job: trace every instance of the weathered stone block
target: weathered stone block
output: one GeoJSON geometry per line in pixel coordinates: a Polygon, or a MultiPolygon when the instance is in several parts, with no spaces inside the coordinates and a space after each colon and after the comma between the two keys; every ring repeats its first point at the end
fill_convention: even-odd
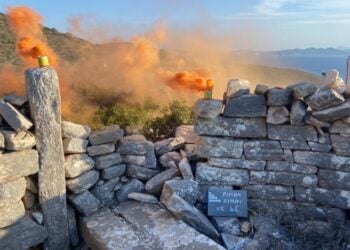
{"type": "Polygon", "coordinates": [[[180,149],[184,147],[185,142],[184,138],[180,137],[176,137],[178,138],[170,138],[160,141],[158,141],[154,143],[155,151],[158,156],[160,156],[168,152],[174,151],[180,149]]]}
{"type": "Polygon", "coordinates": [[[149,180],[160,172],[159,170],[146,168],[141,166],[130,164],[128,164],[127,167],[126,176],[130,178],[136,178],[140,180],[148,181],[149,180]]]}
{"type": "Polygon", "coordinates": [[[251,171],[250,174],[250,180],[252,183],[256,183],[277,184],[291,186],[296,186],[313,187],[317,186],[318,180],[317,176],[315,175],[310,174],[290,173],[286,172],[264,171],[251,171]]]}
{"type": "Polygon", "coordinates": [[[180,176],[180,172],[179,169],[174,167],[175,168],[170,168],[167,170],[162,172],[155,176],[146,183],[145,188],[147,192],[152,194],[159,195],[161,194],[162,188],[165,181],[169,180],[177,176],[180,176]]]}
{"type": "Polygon", "coordinates": [[[81,214],[87,216],[98,209],[100,202],[97,198],[87,190],[79,194],[72,195],[68,195],[68,199],[74,208],[81,214]]]}
{"type": "Polygon", "coordinates": [[[345,209],[349,209],[350,207],[350,191],[336,190],[330,190],[322,188],[311,188],[311,189],[300,187],[295,187],[295,198],[297,201],[304,202],[315,203],[328,206],[337,207],[345,209]]]}
{"type": "Polygon", "coordinates": [[[194,108],[193,109],[195,114],[200,117],[208,119],[213,119],[220,115],[223,107],[223,103],[222,100],[206,99],[200,99],[194,104],[194,108]]]}
{"type": "Polygon", "coordinates": [[[306,124],[312,125],[316,127],[317,130],[317,127],[322,128],[328,128],[332,125],[330,123],[322,121],[319,120],[314,117],[311,112],[307,112],[307,113],[304,118],[306,124]]]}
{"type": "Polygon", "coordinates": [[[267,117],[267,123],[270,124],[283,124],[289,121],[289,113],[288,109],[284,106],[279,106],[277,107],[270,107],[268,108],[267,117]]]}
{"type": "Polygon", "coordinates": [[[158,203],[159,201],[157,197],[153,195],[142,193],[132,192],[134,193],[129,193],[127,197],[132,200],[138,201],[146,203],[158,203]]]}
{"type": "Polygon", "coordinates": [[[5,141],[5,147],[7,150],[14,151],[18,151],[32,148],[36,143],[35,137],[32,133],[25,131],[17,132],[5,130],[2,130],[1,133],[4,137],[5,141]]]}
{"type": "Polygon", "coordinates": [[[67,179],[66,182],[67,189],[76,194],[81,193],[87,190],[96,184],[99,178],[99,172],[94,170],[92,170],[87,172],[75,178],[71,179],[67,179]]]}
{"type": "Polygon", "coordinates": [[[33,125],[34,124],[30,121],[16,109],[10,104],[0,100],[0,114],[4,119],[15,131],[19,132],[21,131],[30,129],[33,125]]]}
{"type": "Polygon", "coordinates": [[[0,158],[0,183],[16,179],[20,177],[31,175],[37,173],[39,170],[39,159],[37,150],[28,149],[22,151],[10,153],[3,154],[0,158]]]}
{"type": "Polygon", "coordinates": [[[108,143],[113,142],[115,143],[116,142],[122,138],[124,134],[124,131],[117,125],[112,125],[114,126],[109,126],[104,128],[100,130],[94,131],[90,134],[89,139],[91,145],[96,145],[108,143]]]}
{"type": "Polygon", "coordinates": [[[210,158],[209,157],[208,162],[209,165],[224,168],[239,168],[251,170],[256,170],[260,171],[264,170],[266,163],[265,161],[244,160],[242,159],[222,158],[210,158]]]}
{"type": "Polygon", "coordinates": [[[321,110],[335,106],[339,105],[345,101],[344,97],[331,88],[326,88],[320,90],[306,98],[305,97],[305,101],[312,109],[313,110],[321,110]]]}
{"type": "Polygon", "coordinates": [[[340,119],[341,119],[350,115],[350,100],[348,100],[338,106],[328,108],[323,110],[312,112],[312,114],[315,118],[325,122],[334,121],[340,119]]]}
{"type": "Polygon", "coordinates": [[[103,169],[102,168],[101,174],[101,178],[105,180],[107,180],[119,177],[125,173],[126,169],[126,165],[124,164],[120,164],[118,165],[114,165],[110,167],[103,169]]]}
{"type": "Polygon", "coordinates": [[[243,141],[241,140],[236,140],[219,138],[209,137],[202,136],[199,141],[197,145],[197,149],[196,154],[199,157],[207,158],[210,157],[222,157],[239,158],[242,156],[243,150],[243,141]]]}
{"type": "Polygon", "coordinates": [[[117,150],[117,152],[123,155],[143,155],[147,152],[146,151],[144,144],[139,142],[140,141],[121,141],[121,142],[117,150]]]}
{"type": "Polygon", "coordinates": [[[67,138],[63,139],[63,146],[65,154],[76,153],[82,153],[86,152],[86,149],[88,144],[88,140],[84,139],[76,138],[67,138]]]}
{"type": "Polygon", "coordinates": [[[194,178],[191,166],[189,163],[187,158],[183,158],[179,163],[179,169],[183,178],[187,180],[193,180],[194,178]]]}
{"type": "Polygon", "coordinates": [[[25,193],[26,187],[26,182],[25,178],[22,177],[15,180],[4,183],[0,183],[0,207],[6,204],[13,203],[14,203],[21,200],[25,193]]]}
{"type": "Polygon", "coordinates": [[[283,106],[288,105],[291,101],[292,94],[292,90],[290,89],[284,89],[272,88],[274,89],[269,89],[267,92],[267,105],[270,106],[283,106]]]}
{"type": "Polygon", "coordinates": [[[331,134],[330,136],[331,142],[334,152],[338,155],[346,156],[350,156],[350,138],[345,136],[343,136],[336,134],[331,134]]]}
{"type": "Polygon", "coordinates": [[[249,95],[245,95],[238,97],[228,98],[227,102],[225,106],[223,115],[226,117],[266,117],[266,104],[264,96],[259,95],[247,94],[249,95]]]}
{"type": "Polygon", "coordinates": [[[310,165],[299,164],[295,163],[291,163],[283,161],[268,161],[267,163],[266,170],[282,172],[291,172],[298,173],[311,174],[315,174],[317,171],[317,167],[310,165]]]}
{"type": "Polygon", "coordinates": [[[336,171],[330,170],[320,169],[318,173],[319,181],[319,185],[324,188],[331,189],[349,190],[350,192],[350,173],[348,172],[336,171]]]}
{"type": "Polygon", "coordinates": [[[269,89],[269,87],[265,85],[259,84],[257,84],[255,88],[254,93],[258,95],[262,95],[264,96],[267,92],[269,89]]]}
{"type": "Polygon", "coordinates": [[[192,144],[196,143],[199,138],[197,133],[194,130],[194,126],[192,125],[180,125],[182,126],[178,126],[175,131],[175,137],[180,137],[184,138],[185,142],[185,143],[189,143],[192,144]]]}
{"type": "Polygon", "coordinates": [[[159,161],[162,166],[166,168],[168,168],[172,166],[173,165],[169,163],[171,162],[175,163],[176,167],[178,165],[181,160],[181,155],[177,152],[173,152],[175,151],[166,153],[159,158],[159,161]]]}
{"type": "Polygon", "coordinates": [[[94,156],[106,154],[113,153],[115,150],[115,143],[105,143],[107,144],[102,144],[94,146],[91,146],[87,147],[87,151],[90,156],[94,156]]]}
{"type": "Polygon", "coordinates": [[[321,152],[330,152],[332,148],[333,147],[329,144],[319,143],[315,142],[308,142],[308,144],[310,147],[312,151],[321,152]]]}
{"type": "Polygon", "coordinates": [[[305,104],[300,100],[294,100],[291,107],[290,118],[291,125],[305,125],[304,118],[307,112],[307,108],[305,104]]]}
{"type": "Polygon", "coordinates": [[[125,184],[117,191],[116,196],[119,202],[123,202],[127,200],[128,198],[128,194],[134,192],[143,192],[145,188],[145,185],[140,181],[136,179],[131,179],[130,181],[125,184]]]}
{"type": "Polygon", "coordinates": [[[133,165],[143,166],[145,165],[146,157],[143,155],[121,155],[123,162],[124,163],[128,165],[128,164],[133,165]]]}
{"type": "Polygon", "coordinates": [[[301,150],[310,150],[310,148],[306,141],[302,141],[288,140],[283,140],[280,142],[283,149],[301,150]]]}
{"type": "Polygon", "coordinates": [[[100,185],[95,185],[90,191],[92,195],[100,201],[100,206],[103,206],[107,204],[115,198],[114,193],[114,189],[117,183],[118,183],[120,179],[118,176],[117,178],[111,179],[107,181],[100,185]]]}
{"type": "Polygon", "coordinates": [[[0,208],[0,215],[1,213],[0,220],[0,228],[8,227],[9,226],[14,224],[19,220],[25,215],[25,209],[22,201],[20,200],[12,203],[1,204],[3,205],[0,208]]]}
{"type": "Polygon", "coordinates": [[[111,154],[110,154],[98,156],[94,158],[95,162],[95,167],[100,170],[122,163],[123,160],[120,154],[118,153],[113,153],[111,154]]]}
{"type": "Polygon", "coordinates": [[[313,94],[317,90],[317,86],[315,84],[308,82],[301,82],[288,86],[288,88],[292,90],[294,99],[299,99],[304,98],[308,96],[313,94]]]}
{"type": "Polygon", "coordinates": [[[249,175],[247,170],[241,169],[229,169],[219,168],[211,166],[206,163],[197,163],[196,174],[196,181],[201,184],[216,185],[222,185],[243,186],[249,183],[249,175]]]}
{"type": "Polygon", "coordinates": [[[333,123],[332,124],[329,130],[330,133],[348,134],[350,134],[350,124],[341,120],[338,120],[333,123]]]}
{"type": "Polygon", "coordinates": [[[212,120],[204,119],[197,118],[195,124],[195,130],[198,134],[202,135],[219,136],[228,136],[242,138],[262,138],[267,136],[266,123],[266,119],[262,118],[232,118],[218,117],[212,120]]]}
{"type": "Polygon", "coordinates": [[[266,141],[246,141],[244,144],[244,153],[247,160],[282,160],[283,158],[283,151],[279,142],[277,141],[270,141],[264,140],[266,141]]]}
{"type": "Polygon", "coordinates": [[[88,138],[91,132],[91,131],[90,127],[83,125],[82,125],[67,121],[62,121],[62,137],[65,138],[79,138],[84,139],[88,138]]]}
{"type": "Polygon", "coordinates": [[[79,176],[84,173],[90,170],[94,167],[95,162],[92,158],[85,154],[74,154],[66,156],[64,165],[65,167],[65,176],[68,178],[73,178],[79,176]]]}
{"type": "Polygon", "coordinates": [[[292,200],[294,196],[293,187],[276,185],[250,185],[245,187],[248,193],[248,197],[253,198],[271,200],[292,200]]]}
{"type": "Polygon", "coordinates": [[[169,180],[164,183],[162,191],[161,200],[169,199],[167,198],[175,193],[178,195],[178,196],[191,204],[195,204],[200,194],[199,185],[196,181],[190,180],[169,180]]]}
{"type": "Polygon", "coordinates": [[[272,125],[268,125],[268,138],[274,140],[285,140],[306,141],[318,141],[317,133],[314,127],[309,125],[303,126],[278,125],[274,125],[270,124],[272,125]]]}

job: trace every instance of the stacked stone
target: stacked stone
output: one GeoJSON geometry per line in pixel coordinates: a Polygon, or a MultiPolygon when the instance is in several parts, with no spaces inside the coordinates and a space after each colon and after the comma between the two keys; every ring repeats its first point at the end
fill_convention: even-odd
{"type": "MultiPolygon", "coordinates": [[[[206,191],[210,188],[218,188],[241,189],[247,190],[249,199],[248,204],[251,209],[270,213],[280,211],[297,214],[303,217],[298,223],[331,229],[336,225],[339,229],[346,221],[346,213],[350,208],[350,147],[349,138],[350,126],[348,122],[350,114],[349,101],[342,94],[329,87],[318,89],[313,83],[298,83],[285,88],[270,88],[258,84],[254,94],[238,89],[234,91],[228,90],[225,97],[225,107],[220,100],[199,100],[195,106],[196,119],[195,130],[201,136],[197,146],[197,157],[207,160],[197,163],[195,178],[203,191],[202,201],[204,208],[206,203],[206,191]]],[[[235,231],[230,234],[235,235],[239,230],[235,231]]]]}
{"type": "Polygon", "coordinates": [[[34,134],[31,132],[34,124],[26,117],[29,116],[26,98],[13,95],[9,95],[0,100],[0,240],[0,249],[23,249],[35,246],[43,242],[47,236],[47,230],[42,226],[43,218],[38,205],[38,190],[36,182],[37,176],[39,169],[39,158],[38,153],[34,148],[36,143],[34,134]]]}

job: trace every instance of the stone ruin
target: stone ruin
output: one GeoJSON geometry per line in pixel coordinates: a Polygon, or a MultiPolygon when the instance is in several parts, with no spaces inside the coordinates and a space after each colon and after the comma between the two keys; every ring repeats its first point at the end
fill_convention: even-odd
{"type": "Polygon", "coordinates": [[[343,234],[343,241],[339,243],[339,249],[344,249],[350,245],[350,100],[348,95],[327,87],[319,89],[313,83],[300,83],[284,88],[271,88],[261,85],[257,86],[253,95],[247,87],[233,89],[229,87],[223,100],[202,99],[197,102],[194,108],[197,118],[194,126],[185,125],[178,127],[174,137],[153,143],[140,134],[126,134],[117,124],[93,132],[89,127],[66,121],[60,122],[60,101],[57,76],[51,68],[40,68],[27,71],[26,75],[27,97],[11,95],[4,97],[0,104],[0,249],[26,249],[32,247],[51,249],[272,249],[298,249],[298,245],[279,224],[292,225],[296,234],[317,236],[327,244],[334,241],[339,232],[343,234]],[[248,193],[249,218],[207,217],[207,193],[210,188],[244,190],[248,193]]]}

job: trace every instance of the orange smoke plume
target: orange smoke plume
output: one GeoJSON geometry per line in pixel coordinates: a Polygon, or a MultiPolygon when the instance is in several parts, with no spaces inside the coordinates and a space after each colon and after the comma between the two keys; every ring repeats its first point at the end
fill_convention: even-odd
{"type": "Polygon", "coordinates": [[[56,66],[57,64],[57,58],[53,51],[47,45],[44,37],[42,31],[42,25],[41,27],[42,18],[39,14],[30,9],[26,7],[9,7],[7,11],[7,16],[10,28],[15,33],[17,37],[17,42],[16,47],[19,55],[23,61],[32,66],[37,64],[36,60],[38,56],[45,55],[49,57],[50,63],[51,65],[56,66]]]}

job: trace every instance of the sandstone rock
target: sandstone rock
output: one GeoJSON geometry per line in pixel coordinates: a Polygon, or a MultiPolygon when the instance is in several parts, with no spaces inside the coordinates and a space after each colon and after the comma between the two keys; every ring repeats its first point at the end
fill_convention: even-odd
{"type": "Polygon", "coordinates": [[[95,157],[95,167],[100,170],[122,163],[123,160],[122,159],[121,155],[118,153],[110,153],[112,154],[103,155],[95,157]]]}
{"type": "Polygon", "coordinates": [[[31,219],[26,216],[21,218],[17,223],[9,227],[4,228],[0,230],[0,249],[29,249],[30,247],[34,247],[40,244],[46,239],[48,234],[46,229],[42,226],[41,226],[36,223],[31,219]]]}
{"type": "Polygon", "coordinates": [[[226,94],[227,98],[234,97],[238,95],[243,92],[244,93],[249,93],[249,85],[250,85],[249,81],[245,80],[237,79],[232,79],[228,81],[227,85],[226,94]]]}
{"type": "Polygon", "coordinates": [[[86,149],[88,144],[88,140],[84,139],[76,138],[67,138],[63,139],[63,145],[65,154],[74,153],[82,153],[86,152],[86,149]]]}
{"type": "Polygon", "coordinates": [[[307,112],[307,108],[305,104],[300,100],[294,100],[291,107],[290,118],[291,125],[305,125],[304,118],[307,112]]]}
{"type": "Polygon", "coordinates": [[[315,84],[308,82],[301,82],[288,86],[288,88],[292,90],[294,99],[299,99],[304,98],[311,95],[317,91],[317,87],[315,84]]]}
{"type": "Polygon", "coordinates": [[[229,97],[225,106],[223,115],[226,117],[266,117],[266,104],[265,99],[263,96],[259,95],[255,95],[251,94],[252,95],[245,95],[238,97],[230,98],[229,97]]]}
{"type": "Polygon", "coordinates": [[[119,177],[125,173],[126,169],[126,165],[125,164],[121,164],[119,165],[114,165],[111,167],[107,167],[109,168],[102,169],[101,174],[101,178],[105,180],[107,180],[119,177]]]}
{"type": "Polygon", "coordinates": [[[292,200],[294,196],[293,187],[284,186],[276,185],[250,185],[246,187],[246,188],[248,195],[248,197],[253,198],[268,200],[292,200]]]}
{"type": "Polygon", "coordinates": [[[318,180],[317,176],[316,175],[308,174],[292,173],[286,172],[264,171],[251,171],[250,174],[250,181],[254,183],[275,184],[285,185],[290,186],[296,186],[313,187],[317,186],[318,180]]]}
{"type": "Polygon", "coordinates": [[[90,156],[94,156],[106,154],[113,153],[115,150],[115,143],[105,143],[107,144],[102,144],[94,146],[91,146],[87,147],[87,151],[90,156]]]}
{"type": "Polygon", "coordinates": [[[274,89],[269,89],[267,93],[267,105],[270,106],[284,106],[289,104],[291,100],[292,92],[292,90],[290,89],[284,89],[272,88],[274,89]]]}
{"type": "Polygon", "coordinates": [[[195,114],[200,117],[208,119],[213,119],[219,116],[221,113],[223,107],[223,103],[221,100],[207,99],[200,99],[194,104],[194,108],[193,109],[195,114]]]}
{"type": "Polygon", "coordinates": [[[33,207],[36,201],[36,197],[35,194],[27,190],[26,189],[25,194],[22,198],[23,203],[26,210],[30,210],[34,208],[33,207]]]}
{"type": "Polygon", "coordinates": [[[201,136],[199,142],[198,141],[196,156],[205,158],[212,157],[222,157],[239,158],[242,156],[243,150],[243,141],[241,140],[237,140],[218,138],[201,136]]]}
{"type": "Polygon", "coordinates": [[[0,222],[0,228],[8,227],[9,226],[14,224],[25,215],[25,209],[22,201],[20,200],[12,203],[2,204],[2,206],[0,208],[0,215],[1,213],[0,222]]]}
{"type": "Polygon", "coordinates": [[[33,126],[33,123],[30,121],[23,115],[10,104],[0,100],[0,114],[3,118],[15,131],[19,132],[25,130],[25,131],[29,129],[33,126]]]}
{"type": "Polygon", "coordinates": [[[69,205],[67,205],[67,210],[68,224],[68,228],[70,241],[70,245],[74,247],[78,246],[80,241],[79,236],[78,227],[76,218],[76,214],[74,208],[69,205]]]}
{"type": "Polygon", "coordinates": [[[138,192],[142,192],[145,190],[145,186],[142,182],[137,179],[131,179],[130,181],[125,184],[118,190],[116,195],[119,202],[123,202],[127,200],[128,199],[128,195],[129,193],[138,192]]]}
{"type": "Polygon", "coordinates": [[[279,106],[277,107],[270,107],[268,108],[267,117],[267,123],[272,124],[283,124],[289,121],[289,113],[288,109],[284,106],[279,106]]]}
{"type": "Polygon", "coordinates": [[[269,87],[265,85],[259,84],[257,84],[255,88],[255,89],[254,93],[258,95],[265,95],[269,89],[269,87]]]}
{"type": "Polygon", "coordinates": [[[335,133],[350,134],[350,124],[345,122],[341,120],[338,120],[333,123],[332,124],[329,130],[330,133],[335,133]]]}
{"type": "Polygon", "coordinates": [[[116,142],[122,138],[124,134],[124,132],[118,125],[114,125],[112,126],[108,126],[100,130],[94,131],[90,134],[89,139],[91,145],[96,145],[108,143],[113,142],[115,143],[116,142]]]}
{"type": "Polygon", "coordinates": [[[239,222],[238,218],[232,217],[212,217],[211,220],[218,231],[220,233],[224,233],[234,235],[239,235],[240,233],[240,220],[239,222]]]}
{"type": "Polygon", "coordinates": [[[268,138],[272,140],[285,140],[306,141],[313,141],[317,142],[318,140],[317,133],[313,126],[308,125],[304,126],[300,126],[280,125],[274,125],[270,124],[272,125],[268,125],[268,138]]]}
{"type": "Polygon", "coordinates": [[[267,163],[266,170],[282,172],[291,172],[298,173],[311,174],[315,174],[317,171],[317,167],[310,165],[301,164],[285,162],[283,161],[268,161],[267,163]]]}
{"type": "Polygon", "coordinates": [[[339,105],[345,101],[344,97],[336,92],[335,90],[331,89],[322,89],[317,92],[306,98],[305,97],[305,101],[312,109],[313,110],[321,110],[335,106],[339,105]]]}
{"type": "Polygon", "coordinates": [[[16,179],[20,177],[31,175],[37,173],[39,170],[39,160],[38,153],[36,150],[29,149],[25,150],[11,153],[6,153],[0,157],[0,183],[16,179]]]}
{"type": "Polygon", "coordinates": [[[73,178],[79,176],[93,168],[95,163],[93,159],[87,155],[85,154],[74,154],[66,156],[64,165],[65,167],[65,176],[68,178],[73,178]]]}
{"type": "Polygon", "coordinates": [[[103,206],[107,204],[114,199],[114,189],[116,185],[119,181],[120,179],[118,176],[117,178],[111,179],[100,185],[95,185],[90,191],[92,195],[100,201],[100,206],[103,206]]]}
{"type": "Polygon", "coordinates": [[[266,119],[262,118],[231,118],[219,117],[213,120],[203,119],[197,118],[195,122],[195,130],[198,134],[202,135],[219,136],[226,136],[244,138],[261,138],[266,137],[267,133],[266,126],[266,119]]]}
{"type": "Polygon", "coordinates": [[[157,159],[155,153],[154,144],[152,142],[148,141],[147,140],[144,144],[146,151],[145,158],[145,163],[144,167],[148,168],[152,168],[153,169],[157,167],[157,159]]]}
{"type": "Polygon", "coordinates": [[[196,143],[199,138],[197,133],[194,130],[194,126],[192,125],[180,125],[182,126],[178,126],[175,131],[175,137],[182,137],[185,141],[185,143],[196,143]]]}
{"type": "Polygon", "coordinates": [[[216,185],[220,185],[243,186],[249,183],[249,175],[247,170],[241,169],[227,169],[214,167],[209,165],[205,163],[197,163],[196,174],[196,181],[201,184],[216,185]]]}
{"type": "Polygon", "coordinates": [[[4,97],[4,101],[12,105],[20,107],[24,105],[24,104],[28,102],[28,99],[24,96],[13,95],[15,94],[11,95],[7,95],[4,97]]]}
{"type": "Polygon", "coordinates": [[[169,164],[171,161],[174,162],[176,166],[178,165],[181,160],[181,155],[177,152],[173,152],[175,151],[166,153],[159,158],[159,161],[162,166],[166,168],[168,168],[172,166],[169,164]]]}
{"type": "Polygon", "coordinates": [[[311,188],[295,187],[295,199],[300,202],[304,202],[313,203],[329,206],[342,208],[345,209],[349,209],[350,207],[350,191],[334,190],[330,190],[322,188],[311,188]]]}
{"type": "Polygon", "coordinates": [[[314,152],[308,151],[294,151],[293,155],[296,163],[306,164],[310,164],[310,162],[314,165],[325,169],[336,170],[350,172],[350,157],[344,157],[329,153],[314,152]]]}
{"type": "Polygon", "coordinates": [[[127,165],[126,176],[130,178],[135,178],[141,180],[147,181],[149,180],[160,172],[159,170],[146,168],[144,167],[131,164],[129,164],[127,165]]]}
{"type": "Polygon", "coordinates": [[[132,192],[134,193],[129,193],[127,197],[129,198],[127,199],[131,199],[133,200],[142,202],[147,203],[157,203],[159,202],[157,197],[153,195],[142,193],[132,192]]]}
{"type": "Polygon", "coordinates": [[[31,214],[33,215],[32,216],[35,221],[40,225],[44,224],[43,223],[43,214],[40,212],[35,212],[31,214]]]}
{"type": "Polygon", "coordinates": [[[5,147],[7,150],[14,151],[18,151],[32,148],[36,143],[35,137],[32,133],[25,131],[17,132],[5,130],[2,130],[1,133],[4,137],[5,141],[5,147]]]}
{"type": "Polygon", "coordinates": [[[282,160],[283,158],[283,151],[279,142],[277,141],[270,141],[264,140],[266,141],[246,141],[244,144],[244,152],[247,160],[282,160]]]}
{"type": "Polygon", "coordinates": [[[164,183],[162,191],[161,200],[167,200],[171,195],[176,194],[181,198],[191,204],[195,204],[200,194],[199,185],[196,181],[190,180],[169,180],[164,183]]]}
{"type": "Polygon", "coordinates": [[[158,156],[160,156],[168,152],[177,150],[183,148],[185,142],[184,138],[180,137],[176,137],[178,138],[170,138],[160,141],[154,143],[155,151],[158,156]]]}
{"type": "Polygon", "coordinates": [[[330,152],[332,148],[333,147],[329,144],[320,143],[312,142],[308,142],[308,144],[310,147],[312,151],[321,152],[330,152]]]}
{"type": "Polygon", "coordinates": [[[283,149],[301,150],[310,150],[310,148],[306,141],[302,141],[288,140],[283,140],[280,142],[283,149]]]}
{"type": "Polygon", "coordinates": [[[350,100],[348,100],[338,106],[332,107],[322,110],[313,112],[312,114],[316,119],[327,122],[336,120],[341,119],[350,115],[350,100]]]}
{"type": "Polygon", "coordinates": [[[169,180],[177,176],[180,176],[180,172],[178,168],[170,168],[165,171],[162,172],[157,175],[156,175],[146,183],[145,188],[147,192],[152,194],[159,195],[160,195],[165,181],[169,180]]]}
{"type": "Polygon", "coordinates": [[[328,189],[332,189],[349,190],[350,192],[350,172],[335,171],[331,170],[320,169],[318,173],[319,181],[319,186],[328,189]]]}
{"type": "Polygon", "coordinates": [[[209,157],[208,162],[209,165],[224,168],[239,168],[252,170],[256,170],[260,171],[264,170],[266,163],[265,161],[244,160],[242,159],[222,158],[210,158],[209,157]]]}
{"type": "Polygon", "coordinates": [[[81,193],[87,190],[96,184],[99,178],[99,172],[94,170],[89,170],[91,171],[86,172],[79,176],[75,178],[66,180],[67,189],[76,194],[81,193]]]}
{"type": "Polygon", "coordinates": [[[210,222],[204,214],[202,213],[192,205],[187,202],[181,198],[176,194],[171,195],[162,197],[161,201],[173,215],[179,219],[181,219],[185,222],[193,227],[198,231],[204,234],[213,239],[218,239],[219,235],[214,226],[210,222]]]}
{"type": "Polygon", "coordinates": [[[186,180],[193,180],[194,178],[191,166],[188,161],[187,158],[184,158],[180,161],[179,165],[179,169],[183,178],[186,180]]]}
{"type": "Polygon", "coordinates": [[[24,196],[26,188],[26,183],[25,178],[22,177],[15,180],[3,183],[0,183],[0,207],[6,204],[13,203],[20,201],[23,196],[24,196]]]}
{"type": "Polygon", "coordinates": [[[121,141],[117,151],[121,154],[124,155],[143,155],[146,153],[146,149],[143,143],[141,143],[138,141],[121,141]]]}
{"type": "Polygon", "coordinates": [[[79,138],[84,139],[88,138],[91,132],[91,131],[90,127],[82,125],[67,121],[62,121],[62,134],[63,138],[79,138]]]}
{"type": "Polygon", "coordinates": [[[87,190],[79,194],[70,195],[69,194],[68,199],[74,208],[82,215],[87,216],[98,209],[100,202],[96,197],[87,190]]]}

